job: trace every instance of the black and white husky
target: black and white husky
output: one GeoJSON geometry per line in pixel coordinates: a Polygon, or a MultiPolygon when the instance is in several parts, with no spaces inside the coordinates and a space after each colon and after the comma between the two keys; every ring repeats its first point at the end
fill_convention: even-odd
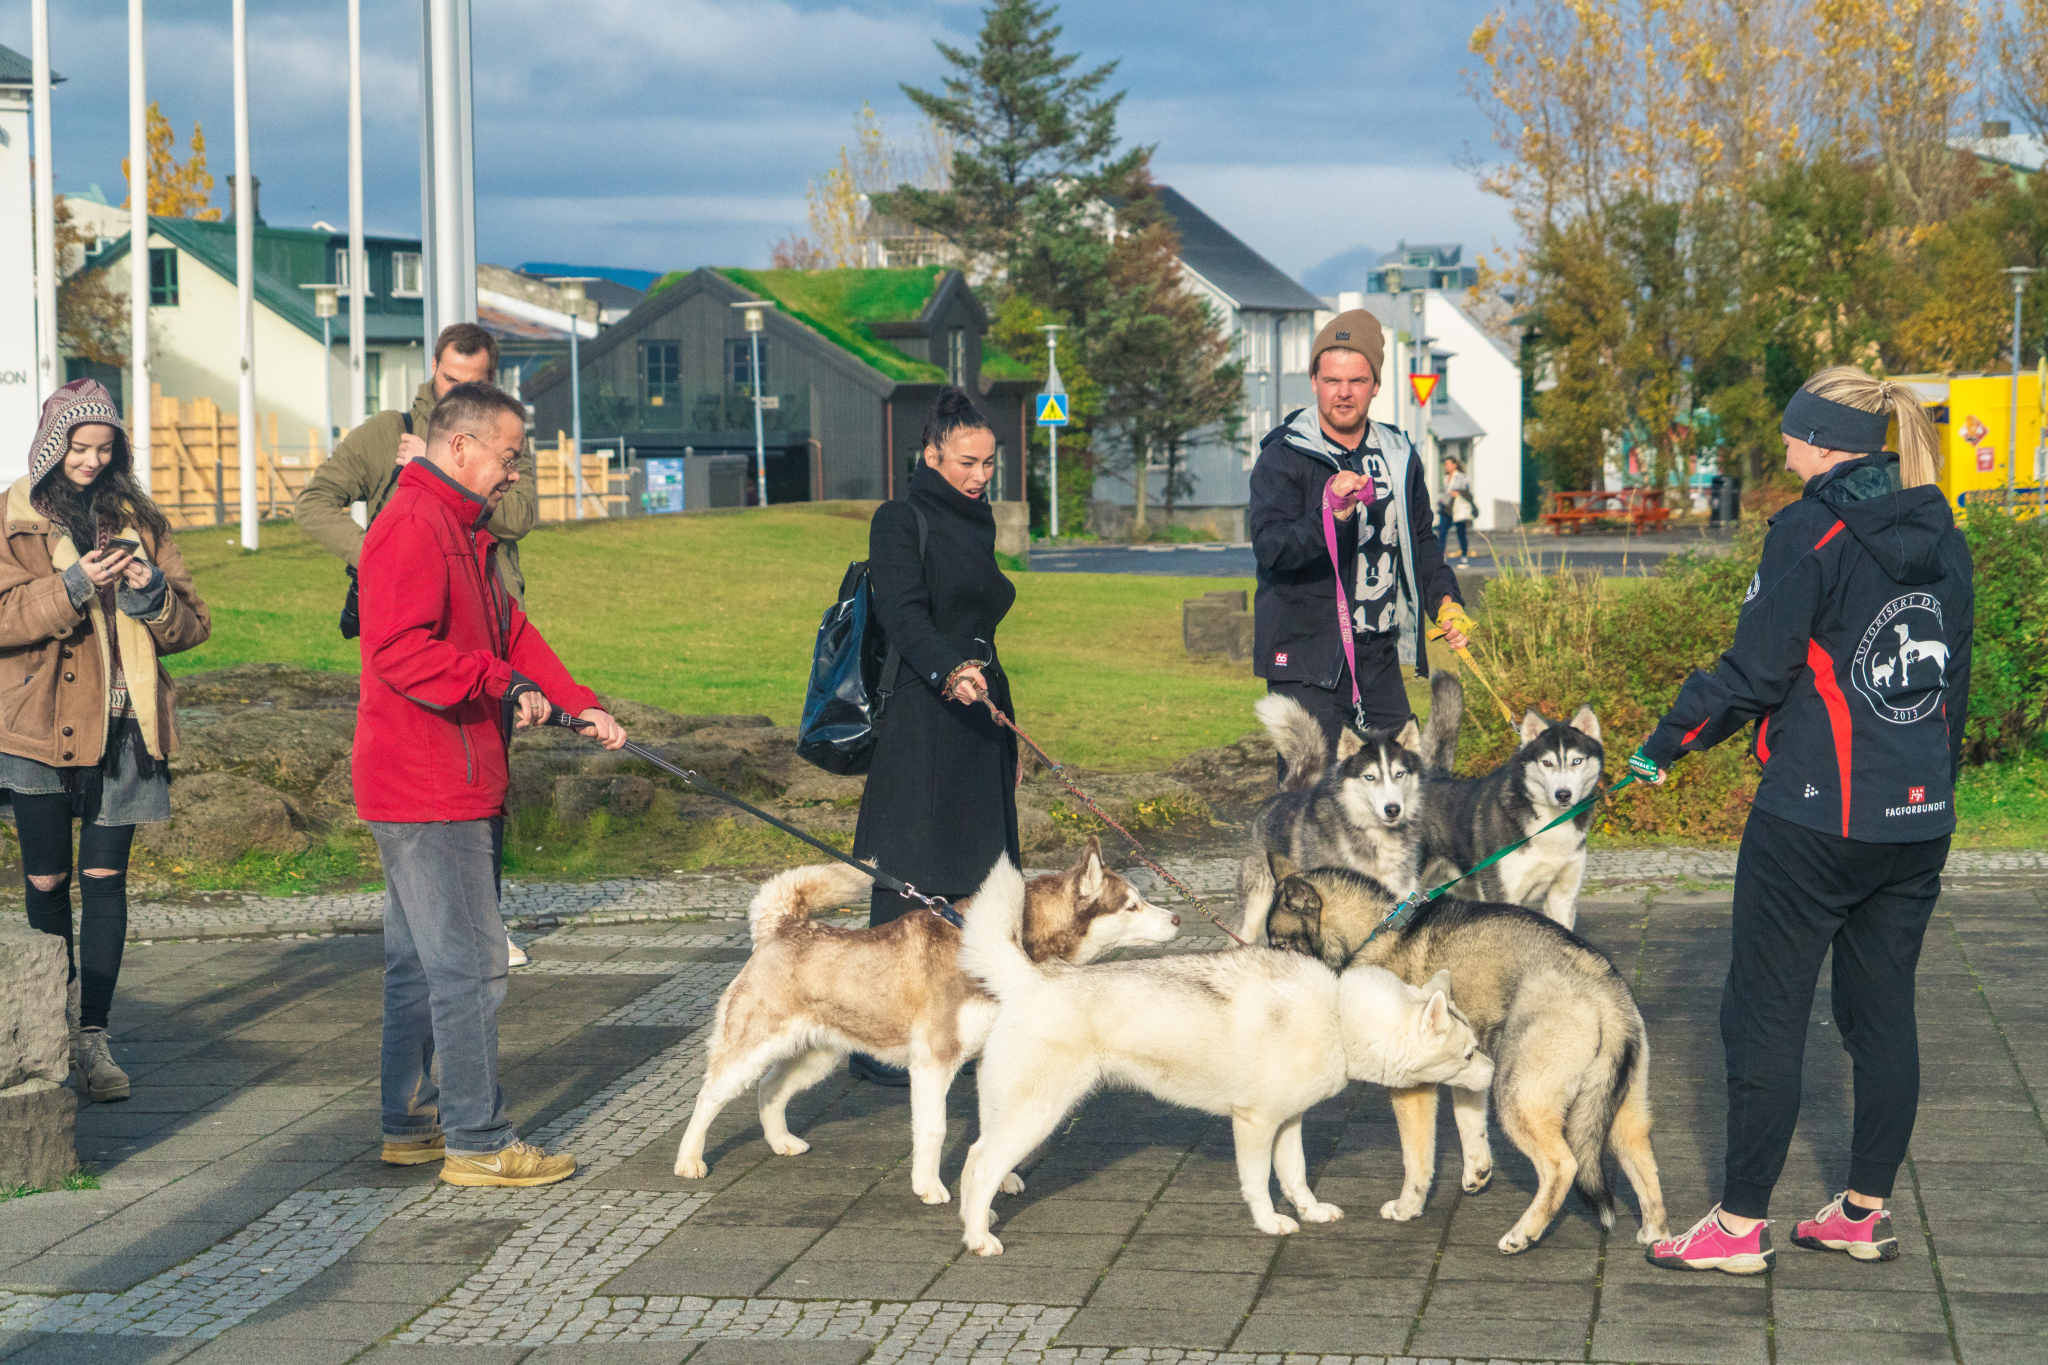
{"type": "Polygon", "coordinates": [[[1274,887],[1268,859],[1276,853],[1303,867],[1343,867],[1370,877],[1402,897],[1417,889],[1422,853],[1423,756],[1418,750],[1422,735],[1413,717],[1398,731],[1373,731],[1361,736],[1347,728],[1340,737],[1332,767],[1322,727],[1308,711],[1286,695],[1274,694],[1261,699],[1253,709],[1272,735],[1288,772],[1283,792],[1266,802],[1254,817],[1251,846],[1241,862],[1238,887],[1247,933],[1263,931],[1274,887]]]}
{"type": "MultiPolygon", "coordinates": [[[[1520,725],[1521,748],[1495,771],[1476,778],[1458,778],[1448,771],[1463,710],[1462,686],[1455,675],[1439,670],[1432,679],[1431,719],[1420,748],[1431,766],[1423,781],[1423,882],[1433,887],[1464,873],[1498,849],[1533,834],[1596,791],[1605,759],[1599,722],[1590,706],[1582,706],[1569,722],[1550,721],[1531,708],[1520,725]]],[[[1454,894],[1469,899],[1526,906],[1568,929],[1575,926],[1576,902],[1586,864],[1586,834],[1594,815],[1591,809],[1539,837],[1457,887],[1454,894]]],[[[1409,892],[1389,885],[1398,896],[1409,892]]]]}

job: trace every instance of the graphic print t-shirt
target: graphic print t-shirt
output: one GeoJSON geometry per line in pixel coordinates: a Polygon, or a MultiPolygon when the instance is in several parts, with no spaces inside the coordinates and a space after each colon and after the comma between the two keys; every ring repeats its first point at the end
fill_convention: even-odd
{"type": "Polygon", "coordinates": [[[1360,449],[1345,452],[1344,464],[1353,472],[1364,472],[1373,482],[1372,502],[1357,513],[1360,518],[1352,627],[1359,635],[1383,635],[1396,633],[1398,626],[1397,590],[1400,559],[1397,528],[1390,525],[1391,499],[1391,472],[1370,428],[1360,449]]]}

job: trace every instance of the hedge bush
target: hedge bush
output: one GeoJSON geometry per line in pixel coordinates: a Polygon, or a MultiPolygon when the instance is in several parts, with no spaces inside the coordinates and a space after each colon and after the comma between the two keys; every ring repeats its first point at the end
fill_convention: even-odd
{"type": "MultiPolygon", "coordinates": [[[[1504,559],[1502,574],[1489,583],[1475,620],[1474,653],[1517,714],[1532,706],[1550,717],[1568,717],[1586,703],[1599,715],[1612,778],[1669,705],[1694,668],[1709,668],[1732,639],[1743,595],[1759,561],[1766,526],[1746,520],[1728,554],[1673,555],[1652,579],[1626,582],[1580,573],[1544,575],[1504,559]]],[[[1977,511],[1963,527],[1973,554],[1977,595],[1970,716],[1964,762],[1978,764],[2017,758],[2040,740],[2048,716],[2048,518],[2016,519],[1996,511],[1977,511]]],[[[1600,829],[1615,834],[1693,838],[1730,838],[1740,833],[1759,776],[1745,737],[1733,738],[1705,754],[1685,758],[1662,787],[1627,791],[1603,812],[1600,829]]],[[[1520,744],[1482,689],[1469,684],[1459,768],[1469,772],[1489,771],[1520,744]]]]}

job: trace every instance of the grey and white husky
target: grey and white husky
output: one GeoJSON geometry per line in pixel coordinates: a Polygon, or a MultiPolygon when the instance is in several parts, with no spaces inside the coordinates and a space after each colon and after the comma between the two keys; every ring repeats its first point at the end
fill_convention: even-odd
{"type": "MultiPolygon", "coordinates": [[[[1420,745],[1429,767],[1422,791],[1423,881],[1432,887],[1465,873],[1496,850],[1534,834],[1595,791],[1603,770],[1604,753],[1599,722],[1591,706],[1582,706],[1569,722],[1550,721],[1531,708],[1520,725],[1521,748],[1493,772],[1474,778],[1458,778],[1449,771],[1463,709],[1462,685],[1454,675],[1440,670],[1432,679],[1431,718],[1420,745]]],[[[1589,808],[1571,821],[1545,833],[1460,885],[1454,894],[1477,900],[1518,904],[1536,910],[1569,930],[1575,925],[1577,896],[1585,874],[1586,834],[1595,813],[1589,808]]]]}
{"type": "Polygon", "coordinates": [[[1332,767],[1322,727],[1306,709],[1284,694],[1263,697],[1253,709],[1273,737],[1288,774],[1282,792],[1266,802],[1254,816],[1251,847],[1241,862],[1238,889],[1247,939],[1263,927],[1272,896],[1269,856],[1280,853],[1301,867],[1349,867],[1404,895],[1416,889],[1422,864],[1422,734],[1413,717],[1397,731],[1372,731],[1362,736],[1346,728],[1340,737],[1332,767]]]}
{"type": "MultiPolygon", "coordinates": [[[[1612,1149],[1637,1194],[1642,1214],[1637,1240],[1646,1245],[1669,1235],[1651,1138],[1646,1028],[1627,984],[1595,946],[1524,907],[1439,899],[1420,908],[1406,922],[1374,934],[1398,898],[1389,889],[1341,868],[1301,870],[1276,859],[1274,903],[1265,928],[1273,948],[1313,956],[1347,976],[1363,966],[1380,966],[1411,985],[1448,971],[1458,1005],[1496,1064],[1491,1091],[1502,1130],[1534,1164],[1539,1183],[1534,1199],[1497,1245],[1503,1253],[1521,1252],[1542,1236],[1574,1183],[1606,1226],[1613,1227],[1616,1202],[1603,1170],[1604,1152],[1612,1149]]],[[[1432,1085],[1395,1090],[1393,1101],[1402,1142],[1405,1179],[1401,1196],[1381,1207],[1382,1216],[1404,1222],[1422,1212],[1435,1166],[1436,1092],[1432,1085]]],[[[1463,1189],[1474,1194],[1490,1183],[1493,1165],[1487,1130],[1487,1091],[1450,1082],[1463,1153],[1463,1189]]]]}

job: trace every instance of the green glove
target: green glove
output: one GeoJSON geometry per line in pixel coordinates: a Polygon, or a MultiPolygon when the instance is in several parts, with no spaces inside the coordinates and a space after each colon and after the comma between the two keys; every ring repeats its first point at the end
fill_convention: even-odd
{"type": "Polygon", "coordinates": [[[1629,760],[1629,769],[1638,781],[1655,785],[1664,783],[1669,775],[1668,770],[1661,768],[1647,754],[1644,746],[1639,746],[1629,760]]]}

